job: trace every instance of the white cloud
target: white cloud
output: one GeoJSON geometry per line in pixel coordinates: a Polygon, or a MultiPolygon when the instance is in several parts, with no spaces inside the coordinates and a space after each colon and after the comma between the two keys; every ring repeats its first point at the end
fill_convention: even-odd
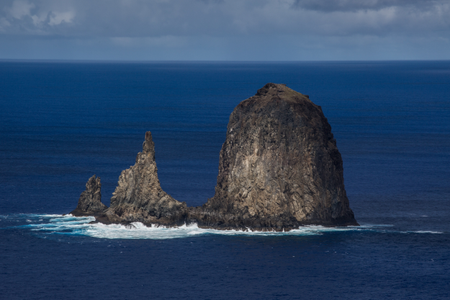
{"type": "Polygon", "coordinates": [[[10,22],[9,22],[4,18],[0,18],[0,32],[2,32],[6,31],[7,27],[11,26],[10,22]]]}
{"type": "MultiPolygon", "coordinates": [[[[36,39],[42,36],[53,37],[55,41],[64,39],[67,44],[72,40],[79,44],[91,45],[97,43],[118,49],[124,53],[133,49],[147,49],[146,53],[152,53],[156,49],[168,57],[180,49],[189,50],[195,60],[199,54],[213,58],[218,53],[233,60],[247,49],[253,49],[246,57],[253,58],[274,57],[269,53],[285,53],[292,56],[301,47],[307,54],[312,45],[324,53],[341,47],[343,55],[358,48],[362,58],[368,50],[389,51],[406,48],[401,45],[416,45],[424,42],[437,44],[442,53],[450,53],[448,42],[450,34],[450,0],[150,0],[0,0],[0,38],[7,36],[21,36],[25,39],[35,35],[36,39]],[[289,47],[296,47],[292,52],[289,47]],[[386,44],[391,43],[390,49],[386,44]]],[[[424,49],[433,48],[427,45],[424,49]]],[[[429,50],[419,50],[423,53],[429,50]]]]}
{"type": "Polygon", "coordinates": [[[62,12],[58,12],[52,11],[50,14],[48,24],[52,26],[61,24],[63,22],[67,23],[71,23],[73,20],[75,16],[75,13],[72,11],[62,12]]]}
{"type": "Polygon", "coordinates": [[[30,10],[35,7],[35,5],[27,1],[21,0],[14,0],[11,7],[6,9],[10,14],[13,18],[20,19],[25,16],[29,16],[31,15],[30,10]]]}
{"type": "Polygon", "coordinates": [[[448,0],[431,0],[427,1],[409,0],[271,0],[159,0],[151,1],[137,0],[35,0],[31,3],[24,0],[14,0],[2,11],[8,14],[1,16],[5,18],[12,24],[8,28],[12,34],[25,30],[29,35],[31,24],[50,35],[97,37],[111,38],[117,36],[135,38],[171,36],[204,36],[217,37],[243,35],[276,35],[283,34],[332,36],[357,35],[366,34],[382,36],[388,34],[398,35],[437,34],[444,36],[450,34],[450,4],[448,0]],[[60,29],[62,24],[72,24],[60,29]]]}
{"type": "Polygon", "coordinates": [[[24,0],[12,0],[9,4],[5,4],[2,10],[0,8],[0,19],[3,20],[0,25],[4,33],[19,34],[51,35],[55,33],[61,35],[61,31],[54,31],[57,26],[64,23],[68,24],[73,22],[76,15],[70,4],[70,0],[61,0],[57,1],[53,0],[38,0],[31,2],[24,0]]]}
{"type": "Polygon", "coordinates": [[[41,13],[37,15],[32,15],[31,18],[35,26],[39,27],[46,21],[48,14],[46,13],[41,13]]]}

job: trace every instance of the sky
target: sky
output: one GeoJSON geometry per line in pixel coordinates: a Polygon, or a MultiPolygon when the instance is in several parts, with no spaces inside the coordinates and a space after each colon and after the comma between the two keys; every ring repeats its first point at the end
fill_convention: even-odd
{"type": "Polygon", "coordinates": [[[450,59],[450,0],[244,0],[0,0],[0,59],[112,60],[150,61],[161,60],[292,61],[325,60],[441,60],[450,59]]]}

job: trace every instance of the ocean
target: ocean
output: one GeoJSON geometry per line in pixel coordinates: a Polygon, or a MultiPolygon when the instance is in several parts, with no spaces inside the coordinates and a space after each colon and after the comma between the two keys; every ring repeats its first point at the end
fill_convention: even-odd
{"type": "Polygon", "coordinates": [[[450,299],[450,61],[308,62],[116,62],[0,61],[0,299],[381,299],[450,299]],[[171,196],[192,206],[203,205],[214,193],[221,145],[224,141],[229,115],[237,104],[251,96],[268,82],[281,83],[304,94],[321,107],[331,126],[343,159],[346,190],[359,227],[329,228],[310,226],[287,232],[253,232],[206,230],[193,225],[176,228],[91,224],[92,218],[76,218],[66,214],[74,209],[89,177],[95,174],[102,179],[102,200],[107,206],[121,171],[133,165],[142,145],[146,131],[152,131],[161,186],[171,196]]]}

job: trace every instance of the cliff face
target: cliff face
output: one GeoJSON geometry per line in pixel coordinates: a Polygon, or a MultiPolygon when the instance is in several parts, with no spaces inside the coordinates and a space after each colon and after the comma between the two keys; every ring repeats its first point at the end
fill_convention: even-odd
{"type": "Polygon", "coordinates": [[[151,133],[146,131],[143,147],[143,151],[138,153],[135,165],[124,171],[120,174],[118,185],[113,194],[110,207],[106,212],[101,221],[112,222],[141,222],[145,224],[178,225],[183,224],[187,208],[186,204],[176,200],[162,190],[157,173],[157,168],[155,160],[155,151],[151,133]]]}
{"type": "Polygon", "coordinates": [[[220,228],[237,227],[248,227],[256,229],[287,229],[306,224],[337,225],[357,225],[345,191],[343,175],[343,163],[329,124],[320,107],[310,101],[309,97],[296,92],[281,84],[269,83],[259,90],[256,95],[240,103],[231,114],[227,130],[226,140],[220,152],[219,171],[214,195],[203,207],[203,212],[197,212],[201,225],[220,228]]]}
{"type": "Polygon", "coordinates": [[[81,193],[76,209],[71,212],[72,215],[77,216],[86,216],[98,214],[106,210],[108,207],[101,202],[101,185],[100,178],[93,175],[86,184],[86,190],[81,193]]]}

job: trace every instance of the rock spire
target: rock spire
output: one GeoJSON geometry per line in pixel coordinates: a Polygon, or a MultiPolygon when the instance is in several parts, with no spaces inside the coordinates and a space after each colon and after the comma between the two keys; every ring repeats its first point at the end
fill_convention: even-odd
{"type": "Polygon", "coordinates": [[[111,205],[105,215],[107,221],[112,222],[141,222],[145,224],[178,225],[183,224],[187,208],[186,203],[177,201],[165,192],[161,188],[157,173],[157,168],[155,160],[155,151],[151,133],[148,131],[145,135],[145,140],[143,144],[143,151],[138,153],[135,164],[121,173],[118,184],[111,199],[111,205]]]}
{"type": "Polygon", "coordinates": [[[76,209],[71,212],[72,215],[77,216],[86,216],[98,214],[106,210],[108,207],[101,202],[101,186],[100,177],[96,177],[94,174],[86,183],[86,190],[81,193],[76,209]]]}

